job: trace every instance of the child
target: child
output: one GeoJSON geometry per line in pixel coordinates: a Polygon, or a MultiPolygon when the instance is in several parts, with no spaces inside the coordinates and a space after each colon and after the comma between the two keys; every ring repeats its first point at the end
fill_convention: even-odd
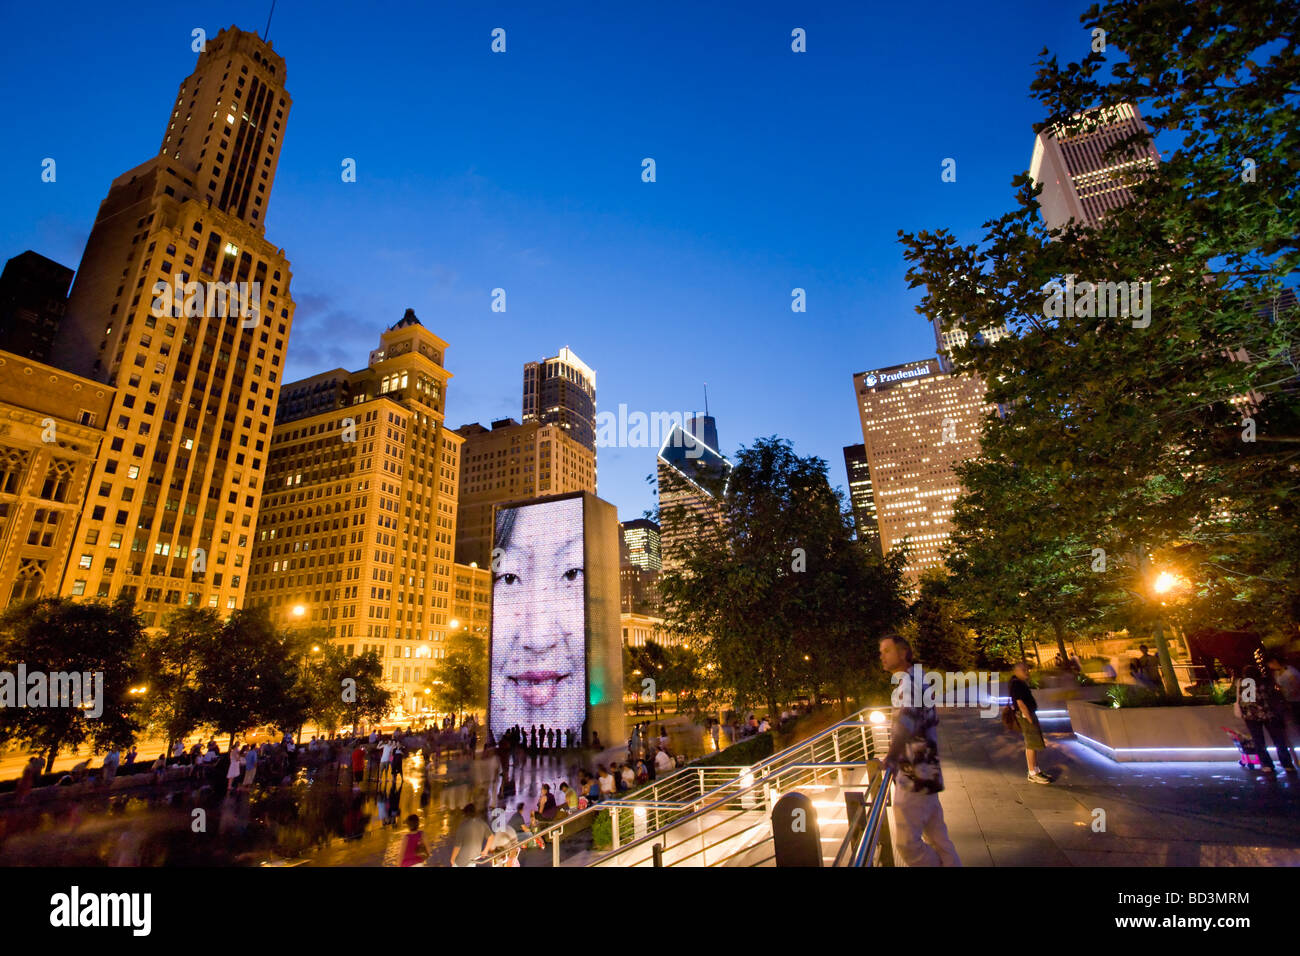
{"type": "Polygon", "coordinates": [[[429,850],[421,832],[419,816],[411,813],[406,819],[409,833],[405,834],[401,858],[399,865],[403,867],[414,866],[425,866],[429,856],[429,850]]]}

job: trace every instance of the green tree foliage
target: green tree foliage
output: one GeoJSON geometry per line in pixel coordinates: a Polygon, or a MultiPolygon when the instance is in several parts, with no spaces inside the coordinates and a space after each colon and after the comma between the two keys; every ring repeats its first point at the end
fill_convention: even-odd
{"type": "Polygon", "coordinates": [[[269,723],[288,730],[296,730],[304,724],[309,704],[306,688],[300,676],[310,649],[309,638],[304,634],[276,629],[265,608],[250,608],[234,612],[213,641],[205,646],[195,683],[201,689],[200,723],[209,724],[233,740],[235,735],[257,725],[269,723]]]}
{"type": "Polygon", "coordinates": [[[487,703],[487,679],[488,665],[486,644],[482,639],[461,633],[449,637],[445,656],[434,663],[431,670],[430,685],[432,701],[440,710],[458,713],[484,709],[487,703]]]}
{"type": "Polygon", "coordinates": [[[391,710],[393,692],[383,687],[382,679],[382,663],[374,651],[355,657],[350,656],[339,646],[322,637],[314,643],[321,651],[311,653],[303,673],[308,703],[307,719],[332,734],[342,726],[356,727],[381,720],[391,710]]]}
{"type": "Polygon", "coordinates": [[[927,667],[940,670],[964,672],[973,668],[976,655],[976,638],[966,618],[966,612],[954,595],[948,574],[942,569],[936,568],[923,573],[920,580],[919,595],[911,610],[913,617],[899,630],[912,646],[915,659],[927,667]]]}
{"type": "Polygon", "coordinates": [[[198,683],[198,678],[204,658],[219,642],[223,626],[222,618],[216,610],[207,608],[183,608],[171,615],[162,629],[146,639],[142,679],[147,690],[143,698],[143,708],[147,718],[167,735],[167,754],[171,754],[176,741],[183,739],[198,726],[203,712],[204,695],[198,683]]]}
{"type": "MultiPolygon", "coordinates": [[[[962,472],[972,491],[957,507],[959,582],[986,615],[999,587],[1007,597],[1004,624],[1026,619],[1062,629],[1107,616],[1136,630],[1160,629],[1152,579],[1166,561],[1189,580],[1204,623],[1225,622],[1295,636],[1294,596],[1300,587],[1300,532],[1295,475],[1300,449],[1300,317],[1279,294],[1294,283],[1300,259],[1300,116],[1300,55],[1293,36],[1300,3],[1263,0],[1226,4],[1114,0],[1083,13],[1082,52],[1094,27],[1105,30],[1107,48],[1062,67],[1045,51],[1031,92],[1043,103],[1044,124],[1087,131],[1105,107],[1135,103],[1162,146],[1161,161],[1144,180],[1127,179],[1133,201],[1107,214],[1103,229],[1074,224],[1050,233],[1040,221],[1034,185],[1025,174],[1013,179],[1017,207],[987,224],[982,242],[962,246],[948,230],[903,235],[911,285],[927,289],[918,311],[967,332],[969,344],[954,353],[957,369],[982,376],[989,399],[1010,413],[987,424],[982,459],[962,472]],[[1149,326],[1141,315],[1048,314],[1048,283],[1150,283],[1149,326]],[[996,342],[982,342],[979,332],[1006,323],[1013,334],[996,342]],[[1105,571],[1092,571],[1098,549],[1105,551],[1105,571]]],[[[1112,147],[1111,159],[1129,158],[1140,143],[1135,136],[1112,147]]]]}
{"type": "MultiPolygon", "coordinates": [[[[0,708],[0,744],[15,740],[44,755],[47,773],[61,749],[75,748],[89,741],[96,751],[129,746],[139,729],[136,699],[128,693],[138,676],[139,657],[143,644],[143,628],[130,601],[122,599],[112,604],[80,603],[61,598],[45,598],[10,606],[0,616],[0,670],[16,675],[19,664],[24,664],[28,674],[52,675],[58,673],[103,674],[103,700],[94,700],[94,707],[61,706],[0,708]],[[89,717],[89,711],[103,708],[99,717],[89,717]]],[[[83,703],[89,703],[95,686],[92,678],[91,686],[82,686],[83,703]]],[[[14,689],[24,694],[28,687],[14,689]]]]}
{"type": "Polygon", "coordinates": [[[797,457],[789,442],[771,436],[739,451],[733,470],[713,487],[719,511],[683,508],[667,520],[690,531],[682,545],[683,567],[661,575],[667,627],[697,652],[704,699],[714,700],[720,690],[741,705],[764,702],[770,710],[820,682],[849,688],[865,678],[878,630],[903,616],[897,562],[884,566],[852,540],[850,519],[841,495],[830,487],[823,459],[797,457]]]}

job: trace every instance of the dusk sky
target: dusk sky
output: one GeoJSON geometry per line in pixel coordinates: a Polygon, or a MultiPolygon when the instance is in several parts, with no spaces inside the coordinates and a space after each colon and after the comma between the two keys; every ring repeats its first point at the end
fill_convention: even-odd
{"type": "MultiPolygon", "coordinates": [[[[1010,180],[1029,165],[1038,106],[1027,96],[1037,52],[1046,45],[1065,63],[1087,55],[1090,36],[1077,21],[1083,2],[851,4],[759,3],[592,4],[540,12],[538,3],[343,3],[280,0],[268,38],[285,60],[292,103],[267,218],[266,235],[292,262],[295,310],[285,381],[337,367],[362,368],[381,331],[410,308],[449,345],[448,426],[521,415],[521,366],[569,346],[597,372],[598,410],[694,411],[706,383],[724,454],[773,433],[828,461],[832,484],[846,485],[841,446],[862,441],[852,385],[854,372],[933,356],[934,339],[907,286],[898,230],[949,227],[965,242],[1012,203],[1010,180]],[[491,289],[506,289],[508,312],[491,312],[491,289]],[[807,53],[791,52],[791,30],[807,30],[807,53]],[[490,52],[492,29],[506,29],[506,53],[490,52]],[[790,311],[794,287],[806,289],[807,313],[790,311]],[[957,160],[957,182],[941,182],[941,162],[957,160]],[[641,182],[644,157],[656,160],[657,182],[641,182]],[[342,182],[343,158],[356,159],[357,182],[342,182]]],[[[193,28],[264,30],[270,3],[260,1],[184,7],[172,4],[6,5],[0,97],[10,138],[0,156],[0,261],[30,248],[74,269],[110,181],[157,152],[178,86],[194,69],[193,28]],[[57,161],[57,182],[40,181],[45,157],[57,161]]],[[[627,520],[651,508],[655,447],[599,449],[599,492],[627,520]]]]}

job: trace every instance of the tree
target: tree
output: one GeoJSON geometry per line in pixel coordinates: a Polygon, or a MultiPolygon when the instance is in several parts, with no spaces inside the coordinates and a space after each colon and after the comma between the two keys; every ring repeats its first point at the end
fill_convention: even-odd
{"type": "Polygon", "coordinates": [[[941,568],[934,568],[923,573],[920,580],[919,595],[912,609],[912,618],[902,627],[902,633],[912,646],[915,659],[928,666],[948,671],[964,672],[973,668],[976,648],[975,635],[967,623],[965,612],[953,595],[948,572],[941,568]]]}
{"type": "Polygon", "coordinates": [[[219,643],[224,623],[216,610],[207,608],[182,608],[169,617],[164,628],[146,640],[142,678],[146,689],[143,701],[144,711],[150,721],[159,725],[167,735],[167,754],[171,754],[176,741],[184,739],[198,725],[203,709],[203,693],[197,681],[204,658],[219,643]]]}
{"type": "Polygon", "coordinates": [[[954,506],[953,530],[945,560],[952,573],[950,587],[980,631],[1011,630],[1019,649],[1025,630],[1036,625],[1053,632],[1061,655],[1068,657],[1064,639],[1067,631],[1096,621],[1124,597],[1095,568],[1104,568],[1104,555],[1094,555],[1088,540],[1065,531],[1065,522],[1055,520],[1058,513],[1071,507],[1068,489],[1008,459],[1001,446],[1003,425],[991,419],[984,426],[988,438],[979,457],[957,467],[964,492],[954,506]]]}
{"type": "Polygon", "coordinates": [[[331,734],[344,724],[354,727],[381,720],[391,709],[393,692],[383,687],[382,680],[383,667],[376,653],[368,652],[358,657],[349,657],[342,648],[325,638],[319,644],[321,651],[312,655],[303,673],[308,699],[307,718],[331,734]]]}
{"type": "MultiPolygon", "coordinates": [[[[61,749],[77,747],[89,740],[95,750],[128,747],[139,729],[135,700],[129,692],[137,676],[144,629],[130,601],[122,598],[112,604],[80,603],[62,598],[43,598],[10,606],[0,616],[0,670],[16,676],[21,664],[28,676],[40,674],[47,679],[47,690],[54,691],[54,674],[80,674],[80,701],[69,691],[68,700],[47,700],[43,707],[0,706],[0,743],[16,740],[44,755],[47,773],[61,749]]],[[[12,689],[25,695],[30,685],[12,689]]]]}
{"type": "Polygon", "coordinates": [[[485,644],[481,639],[462,633],[449,638],[445,656],[431,667],[430,685],[432,700],[439,709],[463,714],[465,710],[483,709],[487,702],[487,653],[485,644]]]}
{"type": "Polygon", "coordinates": [[[872,626],[871,604],[893,607],[899,599],[886,573],[873,575],[855,567],[848,556],[859,547],[852,540],[842,496],[830,487],[823,459],[797,457],[789,442],[774,437],[757,439],[752,448],[742,448],[729,475],[719,475],[709,488],[717,509],[680,509],[670,519],[690,532],[682,541],[683,567],[662,573],[660,584],[664,598],[666,628],[699,653],[704,683],[726,687],[741,706],[762,701],[771,712],[806,684],[810,671],[801,665],[817,651],[826,675],[836,674],[847,683],[862,663],[862,643],[875,636],[860,629],[872,626]],[[868,590],[855,591],[844,585],[848,580],[868,590]]]}
{"type": "MultiPolygon", "coordinates": [[[[1168,143],[1156,168],[1126,180],[1132,201],[1108,212],[1102,229],[1073,224],[1049,232],[1038,219],[1037,189],[1025,174],[1013,179],[1017,208],[986,224],[983,242],[960,246],[948,230],[903,235],[911,285],[927,289],[918,311],[967,333],[968,344],[953,353],[957,370],[981,375],[989,398],[1009,413],[986,429],[983,454],[1029,498],[1002,516],[995,506],[973,523],[1009,554],[1018,542],[1006,514],[1043,514],[1055,541],[1039,541],[1026,581],[1078,577],[1060,559],[1076,552],[1081,566],[1106,553],[1101,585],[1120,598],[1110,604],[1129,627],[1154,630],[1168,690],[1177,691],[1152,584],[1161,556],[1178,555],[1194,591],[1230,592],[1261,629],[1296,634],[1291,600],[1300,584],[1300,529],[1296,519],[1295,466],[1300,458],[1299,312],[1282,293],[1300,266],[1299,198],[1296,139],[1300,59],[1293,33],[1300,6],[1292,0],[1244,0],[1230,5],[1172,1],[1158,5],[1160,29],[1151,29],[1155,6],[1140,0],[1116,0],[1083,13],[1084,28],[1106,30],[1106,47],[1062,68],[1045,50],[1031,90],[1044,105],[1044,127],[1086,131],[1102,120],[1104,108],[1136,103],[1153,134],[1168,143]],[[1142,288],[1145,305],[1121,315],[1102,309],[1055,309],[1050,290],[1084,289],[1083,282],[1142,288]],[[979,332],[1006,324],[1012,335],[984,342],[979,332]]],[[[1137,133],[1110,148],[1115,160],[1131,156],[1142,138],[1137,133]]],[[[1040,607],[1058,628],[1073,611],[1040,607]]]]}
{"type": "Polygon", "coordinates": [[[259,724],[270,723],[287,730],[297,730],[304,723],[309,704],[305,686],[300,677],[310,645],[304,635],[279,630],[273,625],[264,607],[237,610],[223,626],[216,640],[206,645],[196,681],[204,697],[200,710],[200,722],[211,724],[233,741],[236,734],[259,724]]]}

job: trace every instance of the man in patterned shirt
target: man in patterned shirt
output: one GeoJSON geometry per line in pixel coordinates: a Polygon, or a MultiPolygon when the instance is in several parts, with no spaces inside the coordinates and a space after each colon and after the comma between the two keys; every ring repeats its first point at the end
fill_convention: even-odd
{"type": "Polygon", "coordinates": [[[884,763],[895,773],[893,798],[894,816],[898,829],[894,844],[906,866],[961,866],[958,855],[948,835],[938,794],[943,788],[937,741],[937,714],[934,706],[922,706],[919,666],[914,666],[912,651],[907,641],[897,634],[889,634],[879,641],[881,664],[892,677],[895,687],[890,749],[884,763]]]}

